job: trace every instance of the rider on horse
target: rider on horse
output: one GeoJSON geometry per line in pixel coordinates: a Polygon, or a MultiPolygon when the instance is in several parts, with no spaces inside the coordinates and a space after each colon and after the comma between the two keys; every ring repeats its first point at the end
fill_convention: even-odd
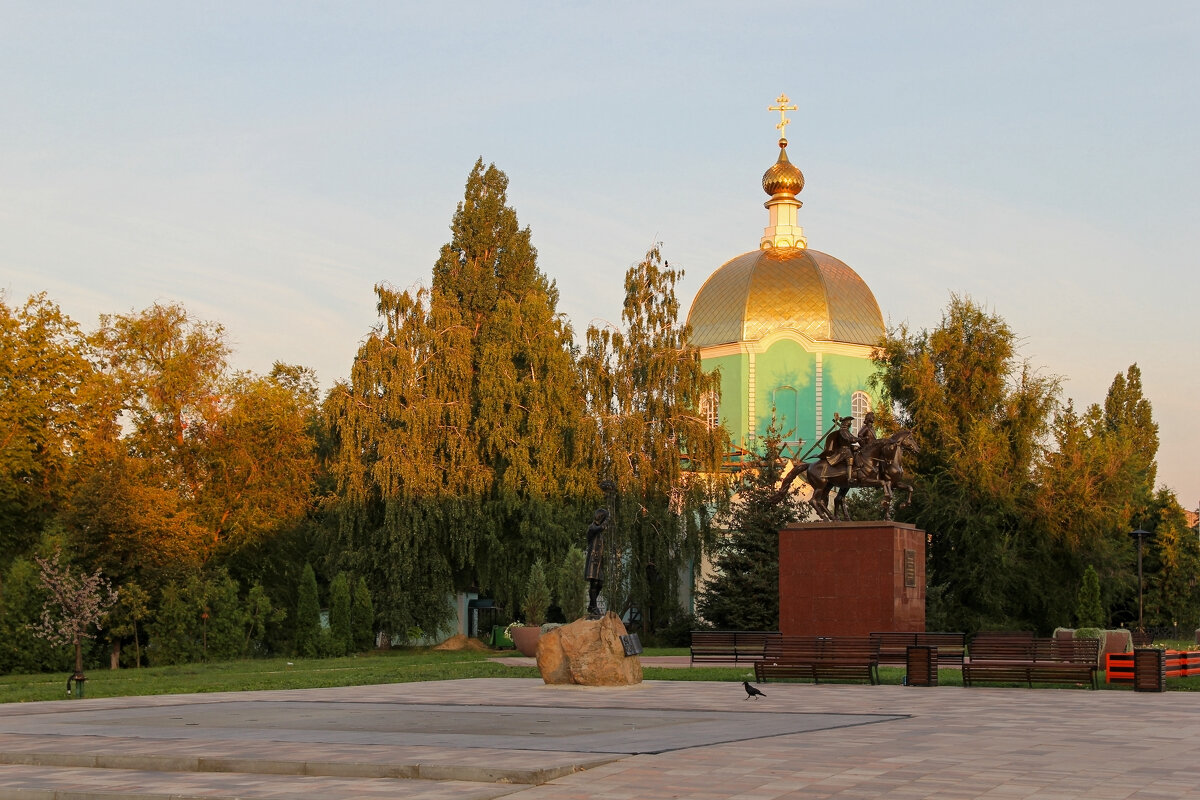
{"type": "Polygon", "coordinates": [[[825,438],[823,451],[820,458],[830,466],[835,466],[846,459],[848,474],[853,474],[854,464],[854,450],[860,446],[859,439],[850,430],[850,426],[853,421],[852,417],[840,417],[839,427],[828,434],[825,438]]]}

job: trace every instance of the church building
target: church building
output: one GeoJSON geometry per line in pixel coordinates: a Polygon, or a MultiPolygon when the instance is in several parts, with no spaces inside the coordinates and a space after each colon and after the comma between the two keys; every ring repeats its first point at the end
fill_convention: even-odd
{"type": "Polygon", "coordinates": [[[870,356],[885,334],[881,311],[870,288],[854,270],[833,256],[810,248],[797,219],[805,177],[787,156],[786,112],[797,108],[783,94],[769,110],[781,112],[778,160],[763,174],[762,185],[767,195],[768,220],[757,249],[734,257],[713,272],[696,295],[688,316],[692,345],[699,348],[705,370],[720,370],[721,396],[701,405],[711,424],[726,424],[735,448],[734,463],[756,450],[755,441],[764,436],[774,414],[786,445],[784,455],[798,458],[831,427],[835,415],[853,415],[855,433],[864,415],[879,401],[868,381],[876,369],[870,356]]]}

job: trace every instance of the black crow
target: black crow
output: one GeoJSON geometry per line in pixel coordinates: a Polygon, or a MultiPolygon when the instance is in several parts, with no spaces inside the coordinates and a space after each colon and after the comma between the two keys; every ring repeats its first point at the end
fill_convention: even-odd
{"type": "Polygon", "coordinates": [[[753,686],[747,681],[743,681],[743,686],[747,694],[747,699],[758,696],[765,696],[765,693],[753,686]]]}

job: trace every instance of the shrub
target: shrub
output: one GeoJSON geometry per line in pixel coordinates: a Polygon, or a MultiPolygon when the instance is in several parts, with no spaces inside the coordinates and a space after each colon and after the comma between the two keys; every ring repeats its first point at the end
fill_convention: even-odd
{"type": "Polygon", "coordinates": [[[318,657],[321,653],[321,623],[318,590],[315,574],[310,564],[306,563],[302,573],[299,587],[294,648],[297,655],[307,657],[318,657]]]}
{"type": "Polygon", "coordinates": [[[355,583],[353,592],[351,612],[351,622],[353,643],[352,648],[354,652],[362,652],[372,649],[375,644],[374,622],[375,616],[370,594],[365,578],[360,576],[355,583]]]}
{"type": "Polygon", "coordinates": [[[585,616],[587,608],[587,583],[584,578],[585,562],[586,556],[581,548],[573,546],[568,549],[556,575],[555,592],[558,604],[567,622],[572,622],[585,616]]]}
{"type": "Polygon", "coordinates": [[[1106,623],[1105,614],[1101,600],[1099,580],[1095,568],[1089,565],[1085,571],[1077,597],[1076,614],[1078,626],[1082,628],[1103,628],[1106,623]]]}
{"type": "Polygon", "coordinates": [[[541,626],[544,622],[550,603],[550,593],[547,584],[543,562],[539,558],[532,566],[525,590],[522,607],[526,625],[533,626],[541,626]]]}
{"type": "Polygon", "coordinates": [[[329,600],[330,606],[329,620],[331,641],[329,646],[331,655],[336,656],[342,656],[352,651],[353,647],[351,628],[351,596],[348,578],[343,572],[339,572],[331,583],[329,600]]]}
{"type": "Polygon", "coordinates": [[[149,645],[147,651],[149,663],[153,666],[180,664],[200,661],[203,656],[200,612],[186,588],[172,582],[163,587],[159,605],[153,620],[148,626],[149,645]]]}
{"type": "Polygon", "coordinates": [[[193,594],[201,596],[207,619],[202,618],[204,635],[204,655],[207,660],[228,660],[241,656],[244,651],[244,634],[248,612],[239,597],[239,584],[222,569],[211,580],[194,579],[193,594]]]}

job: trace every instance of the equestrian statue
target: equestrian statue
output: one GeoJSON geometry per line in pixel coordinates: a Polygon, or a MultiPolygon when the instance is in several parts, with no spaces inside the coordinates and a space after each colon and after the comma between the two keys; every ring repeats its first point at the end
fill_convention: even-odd
{"type": "Polygon", "coordinates": [[[835,425],[818,441],[824,448],[815,461],[789,459],[790,464],[775,495],[775,500],[782,500],[789,492],[791,484],[799,477],[813,488],[812,506],[823,520],[833,521],[839,518],[849,521],[849,515],[845,505],[845,494],[852,488],[881,488],[884,495],[883,506],[886,520],[894,519],[894,489],[906,490],[907,495],[899,507],[903,508],[912,501],[913,487],[904,472],[902,458],[903,452],[917,453],[919,449],[912,431],[905,428],[886,438],[877,439],[874,430],[874,415],[868,411],[857,435],[850,430],[852,417],[835,417],[835,425]],[[833,513],[828,509],[830,490],[835,490],[833,513]]]}

